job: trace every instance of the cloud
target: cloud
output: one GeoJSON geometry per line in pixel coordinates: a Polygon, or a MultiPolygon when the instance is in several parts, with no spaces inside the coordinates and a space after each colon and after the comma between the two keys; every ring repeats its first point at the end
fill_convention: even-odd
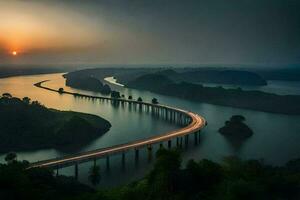
{"type": "Polygon", "coordinates": [[[245,63],[292,63],[299,62],[300,44],[300,2],[295,0],[189,0],[185,1],[173,0],[116,0],[56,1],[12,1],[6,2],[0,2],[0,44],[3,49],[17,48],[18,44],[25,52],[26,61],[38,62],[63,61],[81,60],[82,62],[129,63],[245,63]]]}

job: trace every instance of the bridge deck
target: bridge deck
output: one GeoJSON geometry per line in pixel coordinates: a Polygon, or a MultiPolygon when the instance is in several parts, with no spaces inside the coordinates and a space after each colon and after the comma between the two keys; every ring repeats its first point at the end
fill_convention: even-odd
{"type": "MultiPolygon", "coordinates": [[[[207,124],[204,118],[192,112],[169,106],[159,104],[155,104],[124,99],[118,99],[106,97],[93,96],[82,94],[74,93],[65,91],[62,93],[77,96],[89,98],[100,99],[130,103],[142,105],[149,106],[162,109],[167,109],[167,110],[182,114],[182,115],[190,118],[190,122],[187,126],[177,130],[172,131],[144,139],[133,141],[134,142],[125,143],[108,147],[85,152],[71,155],[63,157],[45,160],[34,163],[31,164],[30,168],[35,167],[54,167],[71,165],[75,163],[85,162],[92,159],[104,157],[114,154],[127,151],[131,149],[137,149],[142,148],[146,146],[170,140],[174,138],[180,137],[199,131],[207,124]]],[[[36,83],[35,86],[51,91],[56,92],[60,92],[54,89],[43,86],[41,84],[47,81],[41,81],[43,82],[36,83]]]]}

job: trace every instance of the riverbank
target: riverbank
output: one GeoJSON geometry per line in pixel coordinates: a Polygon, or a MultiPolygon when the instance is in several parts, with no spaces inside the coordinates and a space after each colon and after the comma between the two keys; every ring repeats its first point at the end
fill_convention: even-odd
{"type": "Polygon", "coordinates": [[[14,77],[18,76],[33,75],[46,74],[50,74],[66,72],[67,70],[68,69],[58,68],[52,68],[54,67],[49,68],[45,68],[29,67],[17,67],[14,66],[10,67],[1,67],[0,70],[0,79],[3,78],[14,77]]]}
{"type": "Polygon", "coordinates": [[[199,84],[195,84],[187,82],[176,83],[171,80],[165,76],[161,75],[152,74],[148,74],[140,77],[128,83],[126,86],[130,88],[146,90],[160,94],[176,97],[198,102],[202,102],[212,104],[232,107],[237,108],[241,108],[266,112],[283,114],[294,115],[300,115],[300,95],[279,95],[257,91],[245,91],[240,88],[234,89],[226,89],[222,87],[205,87],[199,84]]]}

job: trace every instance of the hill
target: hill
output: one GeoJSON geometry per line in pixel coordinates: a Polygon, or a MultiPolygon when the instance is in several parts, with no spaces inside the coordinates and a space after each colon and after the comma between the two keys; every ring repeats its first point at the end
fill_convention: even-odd
{"type": "Polygon", "coordinates": [[[129,82],[126,86],[132,88],[148,90],[157,93],[176,97],[194,101],[226,106],[249,109],[262,111],[275,113],[290,114],[300,115],[300,104],[299,106],[300,99],[300,95],[280,95],[262,92],[260,91],[244,91],[240,88],[236,89],[225,89],[221,87],[205,87],[200,84],[196,84],[187,82],[181,82],[177,83],[171,80],[166,76],[154,74],[145,75],[138,78],[133,81],[129,82]]]}
{"type": "Polygon", "coordinates": [[[105,94],[109,94],[111,93],[111,89],[107,84],[103,84],[101,81],[96,78],[92,77],[81,77],[71,76],[67,76],[66,79],[66,86],[69,86],[75,88],[91,91],[98,92],[105,94]]]}
{"type": "Polygon", "coordinates": [[[167,76],[170,79],[176,81],[182,81],[198,83],[210,83],[223,84],[244,85],[267,85],[267,84],[266,80],[256,73],[248,71],[239,70],[219,69],[196,69],[184,70],[180,72],[176,72],[175,70],[167,69],[169,70],[165,70],[157,72],[156,74],[161,75],[167,76]]]}
{"type": "Polygon", "coordinates": [[[108,121],[100,117],[93,115],[68,111],[60,111],[46,108],[37,101],[30,101],[30,99],[26,97],[22,99],[12,97],[8,94],[4,94],[0,99],[0,152],[28,150],[47,148],[57,148],[63,150],[80,147],[85,145],[97,138],[109,130],[111,126],[108,121]]]}

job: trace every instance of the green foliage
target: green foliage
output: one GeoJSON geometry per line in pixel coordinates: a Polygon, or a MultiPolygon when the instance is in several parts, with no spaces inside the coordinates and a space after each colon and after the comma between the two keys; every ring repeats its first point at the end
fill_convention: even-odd
{"type": "MultiPolygon", "coordinates": [[[[0,190],[1,198],[6,199],[37,199],[94,200],[161,200],[192,200],[196,199],[213,200],[241,200],[288,199],[295,200],[300,198],[300,172],[299,159],[288,162],[285,166],[279,167],[266,166],[262,162],[255,160],[243,161],[235,157],[227,157],[221,164],[205,159],[198,161],[190,160],[187,164],[185,168],[181,168],[181,163],[180,152],[176,150],[169,150],[162,149],[157,152],[154,166],[150,173],[144,178],[130,184],[108,189],[98,189],[96,192],[87,186],[78,183],[75,179],[62,176],[54,177],[52,172],[46,169],[41,168],[27,169],[29,163],[16,161],[5,165],[0,163],[0,190]]],[[[99,180],[100,170],[98,166],[93,166],[90,171],[90,180],[97,184],[99,180]]]]}
{"type": "Polygon", "coordinates": [[[158,104],[158,100],[155,98],[152,99],[152,104],[158,104]]]}
{"type": "Polygon", "coordinates": [[[252,136],[253,132],[244,122],[247,119],[243,116],[239,115],[235,115],[231,117],[230,120],[225,122],[225,126],[219,129],[219,132],[224,135],[230,138],[235,139],[244,139],[249,137],[252,136]]]}
{"type": "Polygon", "coordinates": [[[143,101],[141,97],[140,96],[137,100],[138,102],[142,102],[143,101]]]}
{"type": "Polygon", "coordinates": [[[99,92],[103,94],[109,94],[111,93],[111,89],[108,84],[103,84],[101,81],[96,78],[92,76],[85,76],[81,77],[73,76],[67,76],[66,79],[66,86],[69,86],[75,88],[91,91],[99,92]]]}
{"type": "Polygon", "coordinates": [[[9,93],[4,93],[3,92],[2,97],[8,98],[12,98],[12,95],[9,93]]]}
{"type": "Polygon", "coordinates": [[[111,91],[111,98],[120,98],[121,96],[120,97],[120,92],[116,91],[111,91]]]}
{"type": "Polygon", "coordinates": [[[8,163],[13,161],[17,159],[17,156],[15,152],[12,152],[8,153],[5,157],[5,161],[8,162],[8,163]]]}
{"type": "Polygon", "coordinates": [[[0,191],[1,199],[17,200],[21,199],[40,200],[51,200],[55,199],[57,200],[74,199],[75,197],[82,196],[87,193],[92,194],[93,190],[85,185],[78,183],[75,179],[61,176],[62,177],[54,177],[51,171],[43,168],[25,169],[29,166],[27,162],[21,162],[17,161],[6,165],[0,163],[0,191]]]}
{"type": "Polygon", "coordinates": [[[63,93],[64,91],[64,89],[63,88],[59,88],[58,91],[59,93],[63,93]]]}
{"type": "Polygon", "coordinates": [[[39,102],[37,101],[31,101],[28,97],[24,97],[22,100],[14,97],[7,97],[8,95],[0,97],[0,152],[5,152],[21,150],[28,150],[53,147],[63,149],[77,147],[86,144],[107,131],[111,126],[109,122],[97,116],[86,114],[67,111],[60,111],[52,109],[48,109],[39,102]],[[77,140],[72,139],[76,136],[77,140]]]}

